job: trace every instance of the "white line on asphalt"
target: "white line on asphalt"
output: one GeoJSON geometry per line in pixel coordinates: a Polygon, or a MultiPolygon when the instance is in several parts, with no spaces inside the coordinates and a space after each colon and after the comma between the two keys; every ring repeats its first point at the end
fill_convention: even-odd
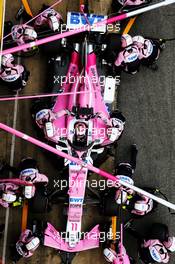
{"type": "MultiPolygon", "coordinates": [[[[9,222],[10,208],[7,208],[6,210],[5,219],[5,223],[4,236],[3,245],[2,260],[2,264],[5,264],[6,262],[6,251],[7,247],[8,231],[9,222]]],[[[13,135],[11,141],[10,159],[10,166],[13,166],[14,164],[15,146],[16,139],[15,135],[13,135]]],[[[18,100],[15,100],[14,107],[13,125],[13,128],[16,129],[17,120],[18,104],[18,100]]],[[[21,57],[17,57],[17,64],[20,64],[21,62],[21,57]]],[[[19,92],[17,91],[15,96],[17,97],[19,96],[19,92]]],[[[9,173],[9,177],[11,178],[12,177],[11,173],[9,173]]]]}
{"type": "MultiPolygon", "coordinates": [[[[6,0],[3,0],[3,12],[2,16],[3,16],[2,21],[1,38],[0,49],[2,52],[3,47],[3,43],[4,29],[5,16],[6,8],[6,0]]],[[[0,55],[0,70],[1,68],[2,55],[0,55]]]]}
{"type": "MultiPolygon", "coordinates": [[[[4,238],[3,245],[3,249],[2,260],[2,264],[5,264],[6,260],[6,249],[7,245],[8,231],[9,218],[10,212],[10,208],[8,208],[6,209],[5,222],[4,238]]],[[[14,164],[15,145],[16,138],[14,134],[12,137],[11,143],[10,160],[10,166],[13,166],[14,164]]],[[[18,104],[18,100],[15,100],[14,109],[13,124],[13,128],[16,129],[17,117],[18,104]]],[[[18,57],[19,59],[17,63],[19,64],[20,58],[18,57]]],[[[11,178],[12,175],[10,173],[9,177],[11,178]]],[[[17,91],[16,96],[18,96],[18,92],[17,91]]]]}

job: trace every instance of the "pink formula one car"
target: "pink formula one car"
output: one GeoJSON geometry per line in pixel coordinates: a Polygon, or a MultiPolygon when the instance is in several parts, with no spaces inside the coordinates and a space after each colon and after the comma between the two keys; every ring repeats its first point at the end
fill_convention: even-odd
{"type": "MultiPolygon", "coordinates": [[[[96,63],[96,57],[91,44],[86,43],[86,68],[80,67],[80,45],[76,44],[71,56],[71,60],[65,82],[62,87],[64,92],[58,96],[52,109],[44,108],[41,103],[38,109],[37,105],[33,112],[33,116],[39,128],[43,130],[45,138],[55,144],[57,149],[64,151],[73,156],[79,158],[85,162],[91,164],[93,163],[93,153],[98,154],[103,153],[104,149],[118,140],[124,129],[125,119],[121,113],[116,111],[108,111],[109,106],[113,103],[115,90],[111,85],[101,86],[99,80],[96,63]],[[71,83],[71,78],[75,80],[71,83]]],[[[44,245],[52,247],[65,252],[77,252],[93,248],[99,247],[99,225],[95,226],[89,233],[87,233],[82,240],[81,226],[86,183],[88,173],[88,169],[80,166],[75,163],[65,160],[65,165],[69,165],[69,189],[68,193],[69,199],[68,217],[67,221],[66,234],[65,238],[48,222],[44,238],[44,245]]],[[[111,77],[111,82],[114,80],[111,77]]]]}

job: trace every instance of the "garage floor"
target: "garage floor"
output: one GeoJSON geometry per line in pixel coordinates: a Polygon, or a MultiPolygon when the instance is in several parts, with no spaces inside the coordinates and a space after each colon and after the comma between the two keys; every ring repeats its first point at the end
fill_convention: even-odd
{"type": "MultiPolygon", "coordinates": [[[[123,136],[118,144],[117,153],[117,161],[124,161],[128,159],[129,147],[131,143],[137,143],[139,150],[137,169],[135,175],[135,181],[136,185],[141,186],[158,187],[165,193],[171,202],[175,202],[175,196],[174,192],[175,182],[175,165],[174,161],[175,155],[175,138],[174,134],[175,128],[175,110],[174,105],[175,95],[174,90],[175,76],[174,71],[175,67],[175,46],[173,41],[167,43],[166,48],[163,52],[158,63],[159,67],[158,71],[154,72],[146,68],[142,68],[138,74],[134,76],[123,74],[121,85],[118,91],[118,107],[125,115],[127,119],[126,128],[123,136]]],[[[51,161],[43,151],[28,143],[19,139],[15,139],[10,135],[0,130],[0,157],[16,165],[23,156],[32,156],[38,160],[42,172],[50,177],[51,181],[59,176],[51,161]]],[[[175,10],[175,4],[171,6],[147,13],[139,17],[131,32],[137,34],[158,38],[171,38],[175,37],[175,18],[174,14],[175,10]]],[[[15,102],[0,102],[0,121],[14,127],[32,136],[37,136],[33,128],[30,113],[31,100],[15,102]],[[17,108],[17,116],[15,117],[14,112],[17,108]]],[[[5,263],[10,264],[10,249],[20,234],[21,222],[21,210],[18,208],[7,210],[0,208],[0,223],[6,223],[6,227],[4,235],[0,242],[0,255],[5,263]]],[[[45,87],[44,77],[46,73],[46,65],[41,55],[37,55],[33,57],[21,60],[31,72],[31,77],[27,86],[21,94],[37,94],[47,91],[47,87],[45,87]]],[[[150,223],[159,221],[168,224],[171,234],[175,236],[174,216],[171,216],[165,207],[159,206],[158,212],[135,223],[136,228],[142,232],[150,223]]],[[[45,247],[41,247],[30,260],[20,260],[18,264],[27,263],[39,264],[60,263],[60,258],[56,255],[56,251],[45,247]]],[[[83,263],[105,263],[100,249],[83,252],[77,255],[72,264],[83,263]]],[[[98,14],[103,13],[110,13],[110,0],[96,0],[90,1],[90,9],[98,14]]],[[[83,229],[87,230],[91,226],[102,220],[95,209],[89,209],[83,220],[83,229]]],[[[65,217],[56,205],[50,214],[45,217],[58,229],[61,227],[65,217]]],[[[74,1],[64,0],[56,9],[66,18],[66,11],[75,11],[79,9],[79,1],[75,0],[74,1]]],[[[21,5],[20,1],[16,1],[6,0],[6,20],[13,20],[15,23],[14,16],[21,5]]],[[[129,251],[132,255],[136,247],[136,241],[126,234],[126,244],[129,251]]],[[[43,2],[39,1],[29,0],[33,14],[37,14],[43,2]]],[[[111,171],[112,160],[104,165],[106,170],[111,171]]],[[[7,90],[2,87],[0,91],[0,95],[7,94],[7,90]]],[[[53,1],[46,0],[44,4],[53,4],[53,1]]],[[[173,254],[170,263],[173,264],[175,260],[173,254]]]]}

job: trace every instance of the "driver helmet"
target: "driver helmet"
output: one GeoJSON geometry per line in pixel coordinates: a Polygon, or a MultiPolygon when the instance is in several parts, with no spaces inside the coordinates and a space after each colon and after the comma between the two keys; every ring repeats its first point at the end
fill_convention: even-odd
{"type": "Polygon", "coordinates": [[[4,67],[8,67],[12,65],[11,64],[14,60],[14,56],[11,54],[5,54],[7,55],[3,55],[2,58],[2,62],[1,62],[4,67]]]}
{"type": "Polygon", "coordinates": [[[77,122],[75,125],[74,129],[75,133],[75,135],[77,142],[84,142],[86,141],[87,129],[87,125],[83,122],[77,122]]]}
{"type": "Polygon", "coordinates": [[[3,193],[2,195],[2,199],[7,202],[10,203],[11,203],[15,202],[17,197],[16,196],[15,194],[9,193],[3,193]]]}
{"type": "Polygon", "coordinates": [[[31,252],[34,252],[36,250],[40,243],[40,241],[38,237],[33,237],[30,241],[30,242],[26,244],[26,249],[31,252]]]}
{"type": "Polygon", "coordinates": [[[116,257],[116,252],[110,248],[105,248],[103,252],[105,258],[107,262],[112,263],[113,263],[113,262],[116,257]]]}
{"type": "Polygon", "coordinates": [[[121,38],[122,48],[125,48],[133,44],[133,40],[131,36],[128,34],[123,34],[121,38]]]}
{"type": "Polygon", "coordinates": [[[173,252],[175,251],[175,237],[170,237],[169,236],[168,241],[163,242],[164,245],[168,251],[173,252]]]}

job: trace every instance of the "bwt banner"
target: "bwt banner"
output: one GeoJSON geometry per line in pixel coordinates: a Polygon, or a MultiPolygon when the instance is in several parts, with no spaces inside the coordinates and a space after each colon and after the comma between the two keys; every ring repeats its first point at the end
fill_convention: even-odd
{"type": "MultiPolygon", "coordinates": [[[[80,27],[84,26],[88,23],[87,22],[84,16],[84,15],[86,16],[88,21],[89,21],[90,25],[93,25],[94,23],[101,22],[107,19],[107,16],[102,15],[90,14],[84,14],[77,12],[68,12],[67,15],[67,28],[70,29],[76,29],[80,27]]],[[[93,31],[106,33],[106,25],[102,25],[97,28],[91,30],[93,31]]]]}

